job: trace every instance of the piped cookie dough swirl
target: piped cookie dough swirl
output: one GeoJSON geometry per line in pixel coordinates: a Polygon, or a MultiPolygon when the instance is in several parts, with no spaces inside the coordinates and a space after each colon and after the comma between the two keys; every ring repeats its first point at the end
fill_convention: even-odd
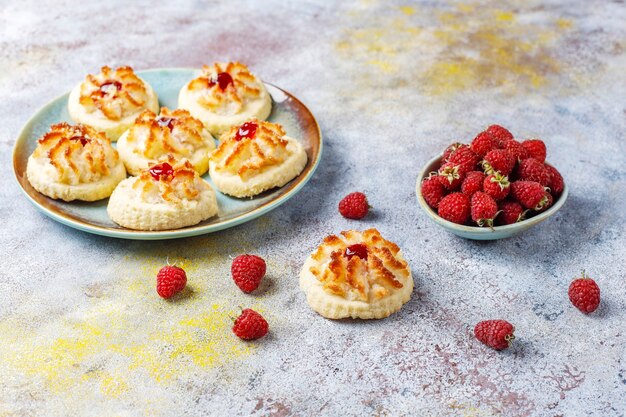
{"type": "Polygon", "coordinates": [[[151,111],[146,110],[139,115],[131,127],[120,138],[117,144],[117,148],[128,171],[131,175],[137,175],[164,156],[170,155],[177,159],[186,159],[190,161],[196,171],[201,175],[208,171],[209,161],[209,154],[215,147],[215,140],[199,120],[191,116],[188,111],[179,109],[171,111],[163,106],[158,116],[151,111]]]}
{"type": "Polygon", "coordinates": [[[397,311],[410,299],[413,289],[413,281],[410,268],[397,245],[383,238],[376,229],[369,229],[362,232],[351,230],[326,237],[321,245],[306,260],[300,274],[300,286],[306,295],[308,304],[322,316],[333,319],[347,318],[376,319],[386,317],[397,311]]]}
{"type": "Polygon", "coordinates": [[[271,98],[264,85],[257,77],[250,72],[246,66],[238,62],[230,62],[228,63],[216,63],[211,66],[204,66],[201,75],[188,83],[182,88],[179,94],[179,107],[189,110],[191,114],[201,120],[214,135],[218,135],[233,126],[238,125],[253,117],[264,121],[271,114],[271,98]]]}
{"type": "Polygon", "coordinates": [[[110,197],[107,212],[112,220],[123,227],[139,230],[162,230],[175,229],[196,224],[217,214],[218,210],[215,192],[207,182],[203,180],[188,160],[178,161],[171,157],[165,157],[159,163],[152,165],[138,176],[128,178],[121,182],[110,197]]]}
{"type": "Polygon", "coordinates": [[[108,197],[119,182],[126,178],[126,172],[117,152],[111,145],[109,140],[104,134],[84,125],[70,125],[66,123],[60,123],[51,126],[50,131],[43,135],[39,140],[36,148],[28,160],[26,173],[30,184],[39,192],[51,198],[69,201],[75,200],[94,201],[108,197]]]}
{"type": "Polygon", "coordinates": [[[307,156],[303,146],[295,139],[288,137],[281,125],[252,119],[238,126],[233,127],[221,136],[219,147],[211,154],[209,172],[215,186],[222,192],[237,197],[251,197],[271,188],[282,186],[300,174],[307,162],[307,156]]]}
{"type": "Polygon", "coordinates": [[[113,70],[107,66],[103,66],[99,74],[88,74],[85,80],[74,88],[70,94],[68,102],[69,114],[74,121],[91,126],[97,130],[105,132],[111,141],[116,141],[121,134],[128,129],[141,111],[148,110],[158,112],[158,97],[150,85],[136,75],[131,67],[125,66],[113,70]]]}

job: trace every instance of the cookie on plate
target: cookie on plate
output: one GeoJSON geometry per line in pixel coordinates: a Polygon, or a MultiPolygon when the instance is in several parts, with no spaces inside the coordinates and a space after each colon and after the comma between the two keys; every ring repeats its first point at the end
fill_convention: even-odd
{"type": "Polygon", "coordinates": [[[192,115],[201,120],[214,135],[218,135],[227,130],[232,126],[238,125],[253,117],[264,121],[271,114],[271,97],[262,82],[248,70],[246,66],[238,62],[230,62],[228,63],[216,63],[211,66],[204,66],[201,75],[188,83],[180,90],[178,103],[179,107],[189,110],[192,115]]]}
{"type": "Polygon", "coordinates": [[[66,123],[60,123],[51,126],[49,131],[40,138],[36,148],[28,160],[26,173],[28,181],[39,192],[51,198],[69,201],[77,200],[88,201],[95,201],[108,197],[120,181],[126,178],[126,172],[117,152],[111,145],[110,141],[104,134],[84,125],[70,125],[66,123]]]}
{"type": "Polygon", "coordinates": [[[179,109],[171,111],[167,107],[162,107],[158,116],[150,110],[146,110],[139,115],[133,124],[119,139],[117,143],[117,149],[130,175],[137,175],[166,155],[171,155],[176,159],[186,159],[190,161],[196,171],[202,176],[208,169],[209,163],[209,154],[215,147],[215,140],[199,120],[191,116],[188,111],[179,109]]]}
{"type": "Polygon", "coordinates": [[[300,274],[300,287],[306,295],[307,301],[311,308],[324,317],[334,319],[348,318],[377,319],[386,317],[399,310],[410,299],[413,289],[413,281],[410,268],[397,245],[383,238],[377,229],[369,229],[362,232],[351,230],[326,237],[321,245],[306,260],[300,274]]]}
{"type": "Polygon", "coordinates": [[[71,91],[68,102],[68,108],[70,116],[75,122],[91,126],[99,131],[105,132],[111,141],[116,141],[132,124],[137,116],[144,110],[150,110],[157,113],[159,108],[157,95],[150,85],[136,75],[131,67],[125,66],[113,70],[107,66],[103,66],[99,74],[94,75],[88,74],[85,80],[79,84],[71,91]]]}
{"type": "Polygon", "coordinates": [[[169,155],[137,176],[128,178],[120,183],[111,195],[107,208],[108,215],[116,223],[126,228],[138,230],[163,230],[176,229],[193,225],[214,216],[219,212],[215,193],[211,186],[199,176],[188,160],[177,161],[169,155]]]}
{"type": "Polygon", "coordinates": [[[282,186],[301,173],[307,162],[307,155],[305,150],[298,140],[288,137],[281,125],[252,119],[238,126],[233,127],[221,136],[218,148],[211,153],[209,170],[212,181],[221,192],[237,197],[251,197],[269,189],[282,186]]]}

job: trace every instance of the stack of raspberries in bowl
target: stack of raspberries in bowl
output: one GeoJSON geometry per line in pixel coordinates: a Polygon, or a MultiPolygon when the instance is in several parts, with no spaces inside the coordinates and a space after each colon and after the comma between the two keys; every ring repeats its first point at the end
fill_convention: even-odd
{"type": "Polygon", "coordinates": [[[564,180],[558,170],[546,162],[546,145],[542,140],[534,139],[519,141],[504,127],[497,125],[492,125],[475,137],[470,144],[455,143],[447,147],[428,175],[421,176],[418,193],[428,205],[440,218],[459,225],[492,228],[521,222],[548,210],[559,199],[565,188],[564,180]]]}

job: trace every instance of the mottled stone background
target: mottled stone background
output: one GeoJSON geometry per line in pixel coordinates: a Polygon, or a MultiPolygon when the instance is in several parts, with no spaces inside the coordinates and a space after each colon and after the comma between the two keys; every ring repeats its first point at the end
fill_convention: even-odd
{"type": "Polygon", "coordinates": [[[622,1],[472,1],[457,2],[345,1],[154,2],[10,1],[0,1],[0,162],[1,253],[0,282],[0,416],[101,415],[278,415],[623,416],[626,411],[626,237],[626,112],[626,7],[622,1]],[[176,241],[138,242],[102,238],[70,229],[39,214],[20,193],[12,174],[11,151],[20,128],[38,108],[102,66],[130,64],[137,69],[198,65],[229,59],[243,61],[264,79],[293,92],[309,106],[318,119],[326,141],[325,154],[314,178],[293,200],[254,222],[212,235],[176,241]],[[520,138],[540,136],[548,143],[549,161],[560,169],[572,192],[560,213],[520,237],[484,244],[454,237],[430,222],[416,204],[413,181],[422,165],[451,141],[466,141],[493,122],[503,124],[520,138]],[[325,235],[345,229],[375,227],[403,248],[413,269],[417,287],[412,299],[396,316],[373,322],[324,320],[310,310],[297,286],[297,274],[306,256],[325,235]],[[228,257],[244,252],[258,253],[268,261],[268,277],[257,295],[244,295],[230,282],[228,257]],[[474,323],[485,318],[505,318],[515,324],[518,337],[513,348],[499,354],[479,344],[469,333],[474,323]],[[569,282],[584,266],[604,292],[601,309],[587,317],[570,306],[566,293],[569,282]],[[260,309],[270,322],[271,334],[258,342],[242,343],[230,333],[230,318],[240,305],[260,309]],[[159,300],[154,291],[154,275],[167,257],[187,267],[190,288],[175,302],[159,300]],[[354,190],[366,191],[375,210],[363,222],[340,218],[335,207],[342,195],[354,190]]]}

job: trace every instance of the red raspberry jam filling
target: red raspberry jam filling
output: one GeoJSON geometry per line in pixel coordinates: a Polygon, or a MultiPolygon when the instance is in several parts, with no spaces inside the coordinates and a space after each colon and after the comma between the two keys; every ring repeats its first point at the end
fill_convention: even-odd
{"type": "Polygon", "coordinates": [[[112,85],[117,91],[118,91],[122,89],[122,84],[119,82],[114,80],[110,80],[100,85],[100,91],[105,92],[106,94],[106,92],[110,91],[112,85]]]}
{"type": "Polygon", "coordinates": [[[216,77],[211,78],[209,81],[209,86],[213,86],[218,83],[220,90],[225,90],[228,86],[229,84],[233,84],[233,80],[229,73],[225,72],[219,72],[216,77]]]}
{"type": "Polygon", "coordinates": [[[173,129],[173,123],[174,119],[175,118],[159,116],[156,120],[159,126],[163,127],[166,126],[168,127],[170,131],[173,129]]]}
{"type": "Polygon", "coordinates": [[[80,141],[81,145],[84,146],[91,140],[83,136],[78,135],[70,138],[69,140],[74,141],[80,141]]]}
{"type": "Polygon", "coordinates": [[[368,250],[366,246],[362,244],[353,244],[345,249],[344,256],[345,256],[349,259],[350,259],[354,256],[358,256],[359,258],[364,259],[364,260],[368,258],[368,250]]]}
{"type": "Polygon", "coordinates": [[[250,138],[250,139],[254,138],[258,126],[257,123],[253,122],[244,122],[239,128],[235,136],[235,141],[239,141],[244,138],[250,138]]]}
{"type": "Polygon", "coordinates": [[[173,174],[173,169],[172,167],[169,163],[165,162],[152,166],[149,170],[149,172],[154,179],[154,180],[159,181],[162,176],[169,176],[173,174]]]}

